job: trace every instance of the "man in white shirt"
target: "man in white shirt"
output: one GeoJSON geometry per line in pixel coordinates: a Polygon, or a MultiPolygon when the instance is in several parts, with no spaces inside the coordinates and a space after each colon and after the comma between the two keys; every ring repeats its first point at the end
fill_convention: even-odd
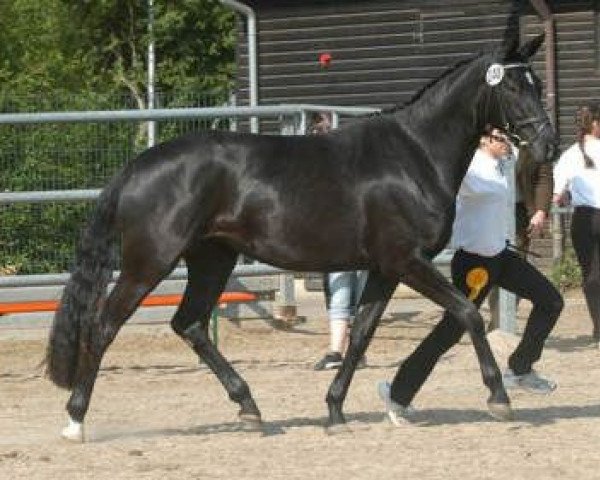
{"type": "MultiPolygon", "coordinates": [[[[515,245],[524,258],[528,258],[531,240],[535,236],[542,235],[552,200],[553,178],[553,166],[550,162],[546,163],[539,163],[532,157],[528,147],[524,146],[518,150],[515,168],[515,245]]],[[[495,286],[490,292],[487,298],[491,316],[488,326],[488,332],[499,327],[499,289],[495,286]]],[[[517,303],[521,300],[517,296],[517,303]]]]}
{"type": "MultiPolygon", "coordinates": [[[[560,294],[544,275],[519,255],[508,248],[506,239],[507,225],[506,211],[509,196],[508,183],[503,170],[503,163],[507,161],[510,145],[507,138],[499,129],[487,125],[471,164],[463,180],[457,198],[457,205],[451,245],[457,249],[451,263],[452,280],[454,285],[479,307],[487,295],[491,287],[497,285],[531,301],[533,306],[521,341],[508,360],[508,368],[502,377],[507,388],[517,387],[536,393],[551,393],[556,387],[555,383],[537,374],[531,367],[541,356],[544,343],[555,324],[563,307],[563,301],[560,294]]],[[[461,339],[465,329],[449,312],[445,312],[443,318],[433,330],[409,357],[401,364],[391,385],[387,382],[380,382],[378,386],[379,395],[384,400],[386,411],[393,424],[399,425],[410,416],[412,400],[433,369],[438,359],[461,339]]]]}

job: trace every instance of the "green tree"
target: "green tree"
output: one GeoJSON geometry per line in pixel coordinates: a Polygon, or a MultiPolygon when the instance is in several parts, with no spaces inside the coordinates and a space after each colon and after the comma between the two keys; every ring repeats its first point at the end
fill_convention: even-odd
{"type": "MultiPolygon", "coordinates": [[[[59,92],[92,92],[96,95],[126,93],[131,96],[138,108],[145,108],[147,84],[147,50],[150,39],[148,28],[149,11],[147,2],[140,0],[15,0],[0,3],[0,98],[15,97],[40,92],[47,95],[48,101],[59,92]]],[[[190,91],[218,93],[224,97],[230,88],[234,71],[234,47],[235,43],[234,14],[215,0],[183,0],[177,1],[155,0],[154,13],[154,38],[156,57],[156,89],[170,98],[187,98],[190,91]]],[[[26,104],[12,100],[13,109],[27,110],[26,104]]]]}
{"type": "MultiPolygon", "coordinates": [[[[156,70],[157,90],[166,93],[197,91],[217,91],[224,95],[229,90],[234,69],[234,15],[215,0],[196,0],[162,1],[156,0],[154,7],[154,38],[156,57],[156,70]]],[[[145,92],[147,87],[147,50],[150,40],[148,28],[149,11],[147,2],[136,0],[101,0],[87,1],[61,0],[68,10],[68,15],[80,27],[77,41],[80,57],[93,64],[97,80],[127,91],[135,100],[139,108],[146,108],[145,92]]]]}
{"type": "MultiPolygon", "coordinates": [[[[145,108],[147,86],[148,8],[145,0],[0,0],[0,112],[11,112],[145,108]]],[[[120,165],[146,143],[140,141],[141,127],[128,123],[114,124],[61,124],[30,126],[0,126],[0,190],[15,191],[101,187],[120,165]]],[[[234,69],[234,15],[214,0],[155,0],[154,38],[156,55],[156,89],[162,99],[160,106],[198,106],[189,99],[207,90],[222,101],[226,99],[234,69]]],[[[0,206],[0,268],[19,273],[37,273],[62,270],[66,267],[82,222],[90,206],[87,202],[70,205],[55,204],[39,206],[20,205],[0,206]]],[[[162,139],[175,133],[175,126],[160,124],[162,139]]]]}
{"type": "Polygon", "coordinates": [[[86,89],[85,79],[89,78],[90,65],[85,63],[85,58],[76,55],[76,44],[73,40],[76,28],[69,20],[66,9],[60,0],[16,0],[0,2],[0,93],[4,97],[8,96],[17,97],[21,95],[42,92],[50,98],[56,89],[78,91],[86,89]]]}

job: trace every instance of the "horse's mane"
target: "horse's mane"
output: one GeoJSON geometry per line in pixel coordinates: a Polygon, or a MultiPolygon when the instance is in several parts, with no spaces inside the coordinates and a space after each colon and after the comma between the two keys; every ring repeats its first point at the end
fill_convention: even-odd
{"type": "Polygon", "coordinates": [[[393,113],[403,109],[413,104],[421,98],[435,85],[442,80],[450,75],[462,66],[474,60],[482,55],[482,53],[476,53],[459,60],[444,71],[437,77],[432,79],[422,87],[407,101],[403,103],[384,108],[377,112],[368,115],[370,116],[375,116],[393,113]]]}

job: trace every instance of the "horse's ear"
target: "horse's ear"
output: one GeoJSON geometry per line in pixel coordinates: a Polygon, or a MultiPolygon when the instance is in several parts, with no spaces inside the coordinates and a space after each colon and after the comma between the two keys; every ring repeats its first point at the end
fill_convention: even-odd
{"type": "Polygon", "coordinates": [[[535,37],[519,48],[517,53],[525,59],[531,58],[537,51],[543,42],[545,37],[545,33],[541,33],[541,34],[535,37]]]}
{"type": "Polygon", "coordinates": [[[508,29],[505,33],[504,38],[502,44],[502,48],[501,50],[505,60],[514,57],[517,53],[519,46],[519,40],[518,33],[515,32],[514,29],[508,29]]]}
{"type": "Polygon", "coordinates": [[[515,55],[517,51],[520,42],[519,37],[520,9],[513,7],[509,15],[503,35],[502,43],[503,53],[506,59],[515,55]]]}

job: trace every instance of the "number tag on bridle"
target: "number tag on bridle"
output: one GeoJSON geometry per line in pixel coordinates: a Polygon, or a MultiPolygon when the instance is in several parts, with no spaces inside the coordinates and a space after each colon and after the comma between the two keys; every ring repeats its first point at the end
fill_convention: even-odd
{"type": "Polygon", "coordinates": [[[503,80],[505,70],[502,64],[491,64],[486,73],[486,83],[491,86],[496,86],[503,80]]]}

